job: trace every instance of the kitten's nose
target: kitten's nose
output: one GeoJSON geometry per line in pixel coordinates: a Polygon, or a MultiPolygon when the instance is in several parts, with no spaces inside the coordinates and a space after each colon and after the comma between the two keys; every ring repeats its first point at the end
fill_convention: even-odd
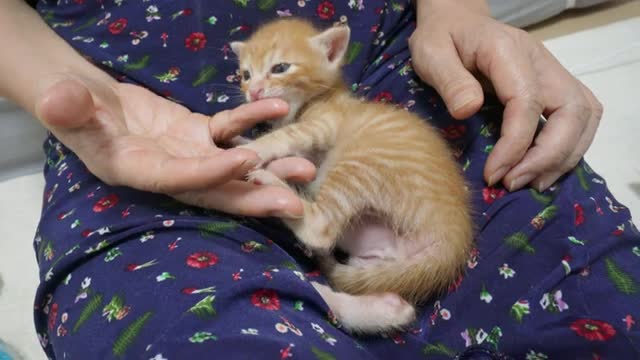
{"type": "Polygon", "coordinates": [[[250,97],[251,101],[255,101],[261,99],[263,95],[264,91],[264,89],[263,88],[260,88],[256,89],[250,89],[249,94],[250,92],[250,97]]]}

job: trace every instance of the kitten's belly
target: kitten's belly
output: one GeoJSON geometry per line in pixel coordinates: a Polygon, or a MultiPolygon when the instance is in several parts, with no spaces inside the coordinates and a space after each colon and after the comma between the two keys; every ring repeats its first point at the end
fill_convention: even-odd
{"type": "Polygon", "coordinates": [[[385,259],[392,260],[405,259],[422,251],[424,247],[419,244],[415,239],[405,239],[396,235],[394,231],[386,225],[378,218],[366,215],[362,217],[345,230],[343,234],[337,241],[337,246],[342,250],[349,254],[350,260],[362,260],[385,259]]]}

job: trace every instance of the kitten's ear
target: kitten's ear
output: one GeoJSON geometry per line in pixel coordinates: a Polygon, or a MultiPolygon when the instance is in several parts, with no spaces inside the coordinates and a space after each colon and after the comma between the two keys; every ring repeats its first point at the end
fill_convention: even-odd
{"type": "Polygon", "coordinates": [[[245,46],[245,44],[244,42],[236,41],[230,43],[230,46],[233,52],[239,57],[242,50],[245,46]]]}
{"type": "Polygon", "coordinates": [[[311,38],[311,43],[324,51],[327,57],[327,60],[333,65],[339,65],[344,57],[348,47],[350,36],[350,28],[347,26],[338,26],[327,29],[322,33],[311,38]]]}

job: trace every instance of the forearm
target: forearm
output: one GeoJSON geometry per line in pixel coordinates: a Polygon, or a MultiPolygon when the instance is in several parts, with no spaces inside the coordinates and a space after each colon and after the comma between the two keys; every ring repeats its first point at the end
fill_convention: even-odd
{"type": "Polygon", "coordinates": [[[107,81],[115,81],[105,73],[87,61],[60,37],[41,19],[39,15],[22,0],[1,0],[0,5],[0,37],[0,49],[4,49],[0,59],[0,96],[8,98],[26,110],[35,115],[35,104],[41,92],[60,78],[60,75],[80,75],[86,78],[107,81]]]}
{"type": "Polygon", "coordinates": [[[487,0],[414,0],[416,8],[417,14],[417,19],[424,18],[424,15],[431,11],[433,8],[451,3],[458,5],[462,5],[466,8],[475,12],[485,15],[490,15],[490,11],[487,0]]]}

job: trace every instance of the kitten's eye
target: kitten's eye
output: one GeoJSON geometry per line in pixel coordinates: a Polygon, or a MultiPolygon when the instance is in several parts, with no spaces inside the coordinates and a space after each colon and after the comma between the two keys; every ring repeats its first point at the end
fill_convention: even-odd
{"type": "Polygon", "coordinates": [[[276,74],[284,73],[285,72],[290,68],[290,64],[286,63],[279,63],[281,64],[274,65],[271,70],[271,73],[276,74]]]}
{"type": "Polygon", "coordinates": [[[244,81],[248,81],[251,77],[250,72],[246,70],[242,72],[243,79],[244,81]]]}

